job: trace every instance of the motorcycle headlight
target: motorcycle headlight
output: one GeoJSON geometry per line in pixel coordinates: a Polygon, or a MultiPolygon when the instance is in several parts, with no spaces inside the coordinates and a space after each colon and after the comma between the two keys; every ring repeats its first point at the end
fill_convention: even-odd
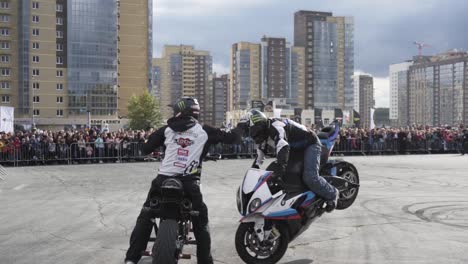
{"type": "Polygon", "coordinates": [[[237,208],[240,214],[242,214],[242,208],[241,199],[240,186],[237,191],[236,200],[237,204],[237,208]]]}
{"type": "Polygon", "coordinates": [[[249,212],[251,213],[258,209],[261,205],[261,200],[258,198],[255,199],[250,203],[249,208],[249,212]]]}

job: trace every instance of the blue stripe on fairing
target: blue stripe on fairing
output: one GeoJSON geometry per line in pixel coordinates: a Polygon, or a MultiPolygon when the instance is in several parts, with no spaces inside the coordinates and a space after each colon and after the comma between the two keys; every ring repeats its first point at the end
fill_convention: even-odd
{"type": "Polygon", "coordinates": [[[316,196],[314,192],[309,191],[305,193],[306,197],[306,199],[302,202],[301,206],[306,206],[310,204],[311,202],[315,197],[316,196]]]}
{"type": "Polygon", "coordinates": [[[307,202],[311,200],[315,197],[315,193],[314,193],[310,191],[309,191],[305,193],[307,196],[305,201],[303,202],[307,202]]]}
{"type": "Polygon", "coordinates": [[[270,174],[270,172],[266,172],[263,176],[260,177],[256,185],[253,190],[256,191],[263,182],[267,176],[268,177],[270,174]]]}
{"type": "Polygon", "coordinates": [[[298,213],[295,209],[290,208],[285,210],[277,212],[275,212],[267,215],[265,216],[269,218],[276,217],[282,217],[286,216],[295,215],[298,213]]]}

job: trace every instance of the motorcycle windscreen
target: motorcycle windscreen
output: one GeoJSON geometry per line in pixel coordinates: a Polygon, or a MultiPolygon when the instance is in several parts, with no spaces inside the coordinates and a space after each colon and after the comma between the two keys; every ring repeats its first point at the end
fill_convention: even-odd
{"type": "Polygon", "coordinates": [[[259,181],[261,178],[265,177],[271,173],[271,172],[263,170],[255,169],[249,169],[246,174],[244,178],[244,180],[242,188],[243,192],[247,194],[253,191],[258,187],[259,181]]]}

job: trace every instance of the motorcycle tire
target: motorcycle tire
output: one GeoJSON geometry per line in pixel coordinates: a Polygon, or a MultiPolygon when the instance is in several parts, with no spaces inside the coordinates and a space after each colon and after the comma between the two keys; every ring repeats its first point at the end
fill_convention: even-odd
{"type": "Polygon", "coordinates": [[[287,229],[284,225],[276,225],[276,227],[280,233],[279,242],[278,246],[272,255],[268,257],[263,259],[259,259],[251,255],[247,250],[246,239],[247,233],[251,233],[255,234],[254,227],[254,223],[241,223],[238,228],[236,234],[235,238],[235,242],[236,250],[239,256],[245,263],[250,264],[273,264],[278,262],[284,255],[288,247],[289,241],[289,233],[287,229]]]}
{"type": "Polygon", "coordinates": [[[176,242],[178,229],[178,225],[177,221],[170,219],[161,221],[155,241],[152,250],[152,258],[153,256],[152,264],[174,264],[178,262],[178,258],[176,256],[176,242]]]}
{"type": "MultiPolygon", "coordinates": [[[[358,196],[359,188],[354,188],[354,189],[344,193],[340,193],[340,197],[337,204],[336,209],[338,210],[342,210],[346,209],[352,205],[358,196]]],[[[349,167],[345,166],[347,167],[343,167],[338,170],[338,177],[344,178],[354,183],[359,184],[359,176],[357,172],[353,168],[349,167]]]]}

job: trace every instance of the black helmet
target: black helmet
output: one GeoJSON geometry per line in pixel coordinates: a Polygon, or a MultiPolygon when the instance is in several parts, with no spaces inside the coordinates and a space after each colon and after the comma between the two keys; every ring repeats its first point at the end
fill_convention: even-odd
{"type": "Polygon", "coordinates": [[[197,99],[189,97],[182,97],[173,105],[174,115],[174,117],[179,117],[190,116],[195,118],[198,119],[200,112],[200,107],[197,99]]]}
{"type": "Polygon", "coordinates": [[[265,141],[268,137],[267,124],[268,126],[268,119],[265,114],[260,111],[256,110],[251,110],[248,114],[249,119],[250,123],[250,135],[255,142],[255,143],[260,144],[265,141]]]}

